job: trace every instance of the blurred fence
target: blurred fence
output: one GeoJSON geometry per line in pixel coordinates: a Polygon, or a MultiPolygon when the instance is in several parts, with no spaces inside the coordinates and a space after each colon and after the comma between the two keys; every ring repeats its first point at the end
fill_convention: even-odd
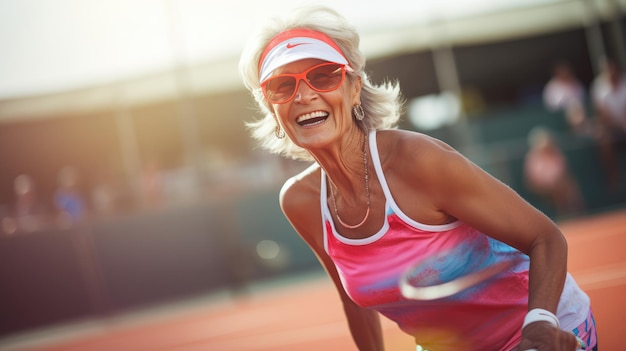
{"type": "Polygon", "coordinates": [[[0,336],[53,324],[94,317],[102,317],[130,310],[228,289],[235,293],[245,293],[246,285],[254,281],[317,268],[318,264],[306,246],[291,230],[279,209],[276,189],[266,192],[252,193],[242,197],[230,199],[219,199],[191,206],[172,208],[93,221],[86,225],[64,230],[48,230],[0,237],[0,311],[0,336]],[[275,255],[263,258],[257,253],[257,247],[262,240],[273,243],[280,249],[275,255]]]}

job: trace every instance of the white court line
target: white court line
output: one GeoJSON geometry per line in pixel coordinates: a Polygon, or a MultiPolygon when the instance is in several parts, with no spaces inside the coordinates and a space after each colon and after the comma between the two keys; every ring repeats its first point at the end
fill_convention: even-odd
{"type": "Polygon", "coordinates": [[[626,285],[626,262],[622,262],[616,264],[601,266],[590,270],[580,271],[573,275],[580,286],[585,290],[596,290],[611,287],[626,285]]]}
{"type": "Polygon", "coordinates": [[[260,335],[246,336],[244,332],[236,338],[231,338],[227,340],[215,341],[208,339],[194,347],[191,345],[184,345],[168,349],[168,351],[192,351],[195,349],[202,350],[211,349],[209,350],[231,351],[235,350],[239,351],[244,350],[249,351],[262,350],[291,345],[297,346],[309,342],[338,337],[346,336],[348,332],[347,326],[345,322],[332,323],[282,331],[260,335]]]}
{"type": "Polygon", "coordinates": [[[206,324],[208,330],[203,334],[203,338],[213,338],[236,333],[239,335],[247,330],[253,330],[259,327],[274,323],[281,323],[287,318],[292,315],[291,311],[287,311],[274,308],[266,308],[262,309],[254,308],[252,313],[244,311],[228,316],[222,317],[218,320],[212,320],[206,324]]]}
{"type": "MultiPolygon", "coordinates": [[[[321,340],[328,339],[349,337],[349,330],[346,322],[335,322],[295,329],[290,329],[261,335],[247,336],[244,334],[237,338],[215,342],[208,340],[204,343],[194,345],[182,345],[179,347],[168,348],[167,351],[185,351],[206,350],[235,351],[240,351],[244,350],[249,351],[265,350],[293,345],[295,350],[299,344],[300,346],[309,342],[317,342],[321,340]]],[[[394,329],[398,327],[388,323],[382,323],[383,330],[394,329]]]]}
{"type": "Polygon", "coordinates": [[[623,228],[623,225],[626,221],[626,211],[621,210],[614,213],[593,215],[588,217],[582,217],[568,221],[562,222],[557,224],[563,233],[567,238],[574,238],[577,240],[596,240],[601,237],[605,237],[626,234],[626,229],[623,228]],[[596,229],[598,226],[605,229],[601,230],[596,229]]]}

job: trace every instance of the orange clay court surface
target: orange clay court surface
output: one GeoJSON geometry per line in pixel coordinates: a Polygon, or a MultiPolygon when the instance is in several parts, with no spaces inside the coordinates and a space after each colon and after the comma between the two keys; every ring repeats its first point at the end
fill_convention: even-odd
{"type": "MultiPolygon", "coordinates": [[[[157,350],[180,351],[283,351],[356,350],[351,340],[336,293],[326,277],[320,274],[289,282],[282,282],[260,287],[251,288],[249,293],[242,297],[235,298],[222,294],[152,310],[62,327],[24,336],[0,343],[0,350],[41,351],[149,351],[157,350]]],[[[626,349],[622,341],[626,338],[626,311],[624,300],[626,293],[626,210],[558,222],[569,242],[569,270],[591,298],[598,326],[600,350],[617,351],[626,349]]],[[[412,339],[398,331],[392,323],[383,319],[386,350],[415,350],[412,339]]]]}

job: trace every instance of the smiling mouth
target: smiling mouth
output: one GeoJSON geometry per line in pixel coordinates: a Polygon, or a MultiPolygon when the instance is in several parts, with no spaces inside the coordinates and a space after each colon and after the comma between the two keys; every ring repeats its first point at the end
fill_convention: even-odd
{"type": "Polygon", "coordinates": [[[296,120],[296,123],[301,126],[311,126],[319,124],[323,122],[328,118],[329,114],[329,113],[322,111],[316,111],[311,113],[310,113],[299,116],[296,120]]]}

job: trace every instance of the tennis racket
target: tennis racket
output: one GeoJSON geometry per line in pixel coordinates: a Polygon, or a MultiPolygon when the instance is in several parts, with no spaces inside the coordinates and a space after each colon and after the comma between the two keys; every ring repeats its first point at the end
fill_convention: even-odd
{"type": "Polygon", "coordinates": [[[487,281],[508,270],[514,267],[523,261],[521,257],[495,263],[475,272],[440,284],[432,285],[421,285],[416,276],[423,271],[423,265],[427,263],[420,262],[411,266],[402,273],[399,279],[399,286],[401,294],[408,299],[426,301],[439,299],[451,296],[472,287],[487,281]]]}
{"type": "MultiPolygon", "coordinates": [[[[433,260],[426,260],[429,262],[420,262],[412,265],[402,273],[399,279],[399,286],[401,294],[408,299],[424,301],[435,300],[451,296],[494,278],[501,273],[507,271],[522,262],[521,257],[496,263],[475,272],[441,284],[429,285],[421,285],[416,276],[423,271],[424,266],[433,260]]],[[[418,345],[417,351],[425,350],[418,345]]],[[[539,351],[535,349],[524,350],[527,351],[539,351]]]]}
{"type": "MultiPolygon", "coordinates": [[[[431,285],[420,285],[419,281],[416,281],[416,275],[423,270],[423,265],[429,263],[420,262],[411,266],[402,273],[399,280],[400,293],[406,298],[414,300],[426,301],[439,299],[451,296],[477,285],[488,281],[496,277],[500,274],[514,267],[524,260],[519,257],[493,264],[475,272],[441,284],[431,285]]],[[[584,343],[577,337],[580,348],[585,349],[584,343]]],[[[524,351],[539,351],[536,349],[528,349],[524,351]]],[[[424,350],[418,345],[417,350],[424,350]]]]}

